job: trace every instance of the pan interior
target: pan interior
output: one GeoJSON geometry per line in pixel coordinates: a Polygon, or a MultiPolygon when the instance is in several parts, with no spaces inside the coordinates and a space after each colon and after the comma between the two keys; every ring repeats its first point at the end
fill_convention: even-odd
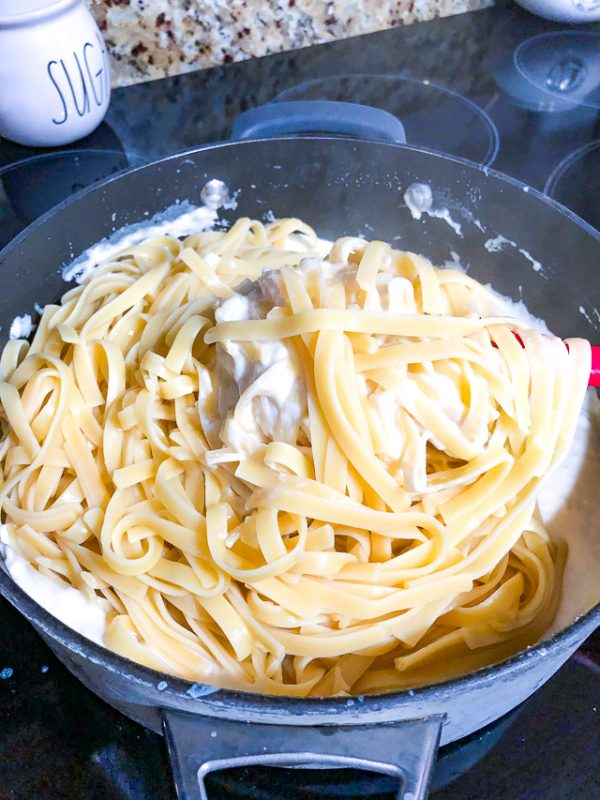
{"type": "MultiPolygon", "coordinates": [[[[239,207],[218,214],[223,225],[244,214],[258,218],[294,215],[302,217],[326,238],[352,234],[391,241],[394,246],[422,253],[437,265],[460,262],[473,277],[524,304],[559,335],[599,336],[588,310],[590,303],[582,293],[590,273],[589,259],[575,259],[571,245],[570,278],[564,276],[565,252],[553,252],[552,242],[559,243],[560,229],[569,230],[573,244],[585,235],[588,254],[600,255],[600,243],[567,217],[526,192],[472,167],[417,151],[389,146],[314,139],[307,141],[258,142],[200,151],[138,170],[83,196],[80,203],[84,235],[76,233],[77,202],[67,205],[4,255],[2,270],[12,270],[17,277],[38,276],[36,284],[17,282],[13,293],[0,306],[1,335],[5,336],[15,315],[31,311],[34,301],[40,304],[55,301],[66,287],[57,271],[88,246],[110,233],[114,224],[139,222],[182,199],[200,205],[200,190],[210,178],[225,179],[239,207]],[[405,199],[406,191],[416,183],[430,185],[433,198],[432,212],[417,218],[405,199]],[[37,250],[42,239],[53,241],[43,259],[37,250]],[[37,285],[35,298],[29,286],[37,285]]],[[[569,553],[560,608],[549,634],[561,630],[600,601],[600,588],[595,577],[600,566],[600,536],[594,526],[595,489],[600,475],[600,402],[591,389],[578,437],[561,471],[549,480],[539,503],[552,537],[568,539],[569,553]]]]}

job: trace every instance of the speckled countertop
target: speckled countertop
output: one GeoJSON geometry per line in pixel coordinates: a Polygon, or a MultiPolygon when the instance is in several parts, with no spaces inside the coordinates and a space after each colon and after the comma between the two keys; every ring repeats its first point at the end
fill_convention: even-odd
{"type": "Polygon", "coordinates": [[[362,0],[234,0],[85,0],[99,23],[111,55],[113,85],[120,86],[186,72],[196,69],[292,49],[482,8],[493,4],[493,0],[378,0],[374,3],[362,0]]]}

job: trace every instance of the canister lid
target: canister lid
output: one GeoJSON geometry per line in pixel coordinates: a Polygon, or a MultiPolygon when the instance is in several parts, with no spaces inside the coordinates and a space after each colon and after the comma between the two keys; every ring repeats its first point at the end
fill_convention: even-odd
{"type": "Polygon", "coordinates": [[[16,18],[25,18],[29,15],[51,10],[55,7],[58,8],[72,4],[74,0],[0,0],[0,21],[7,21],[16,20],[16,18]]]}

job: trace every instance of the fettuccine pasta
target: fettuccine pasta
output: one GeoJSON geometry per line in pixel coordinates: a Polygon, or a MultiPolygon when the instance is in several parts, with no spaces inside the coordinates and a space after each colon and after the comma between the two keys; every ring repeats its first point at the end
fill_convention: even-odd
{"type": "Polygon", "coordinates": [[[535,505],[542,479],[562,460],[572,440],[589,375],[590,347],[582,340],[563,342],[509,316],[498,297],[458,269],[436,269],[423,258],[377,241],[340,238],[323,259],[323,242],[299,219],[282,219],[267,225],[243,218],[227,230],[151,239],[98,266],[80,285],[44,309],[32,341],[9,340],[0,359],[0,495],[4,541],[42,575],[84,593],[105,612],[104,645],[118,653],[157,670],[200,682],[284,695],[358,694],[406,688],[447,678],[502,659],[540,638],[555,614],[565,549],[549,538],[535,505]]]}

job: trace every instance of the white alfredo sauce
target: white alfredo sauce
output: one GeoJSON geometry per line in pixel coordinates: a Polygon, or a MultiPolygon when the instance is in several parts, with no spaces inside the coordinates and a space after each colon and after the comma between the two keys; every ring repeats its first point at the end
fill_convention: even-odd
{"type": "MultiPolygon", "coordinates": [[[[218,355],[223,383],[218,388],[219,398],[218,402],[219,412],[225,416],[220,436],[224,446],[239,454],[250,454],[261,444],[274,440],[294,442],[301,422],[307,415],[306,390],[297,368],[292,350],[282,342],[239,342],[230,341],[219,344],[218,355]]],[[[252,319],[261,316],[257,299],[238,294],[234,294],[222,302],[215,312],[216,322],[252,319]]]]}
{"type": "Polygon", "coordinates": [[[25,559],[9,547],[4,526],[0,526],[0,551],[3,551],[4,564],[14,581],[35,601],[66,625],[102,646],[106,624],[106,615],[102,608],[82,592],[57,579],[50,578],[37,570],[25,559]]]}

